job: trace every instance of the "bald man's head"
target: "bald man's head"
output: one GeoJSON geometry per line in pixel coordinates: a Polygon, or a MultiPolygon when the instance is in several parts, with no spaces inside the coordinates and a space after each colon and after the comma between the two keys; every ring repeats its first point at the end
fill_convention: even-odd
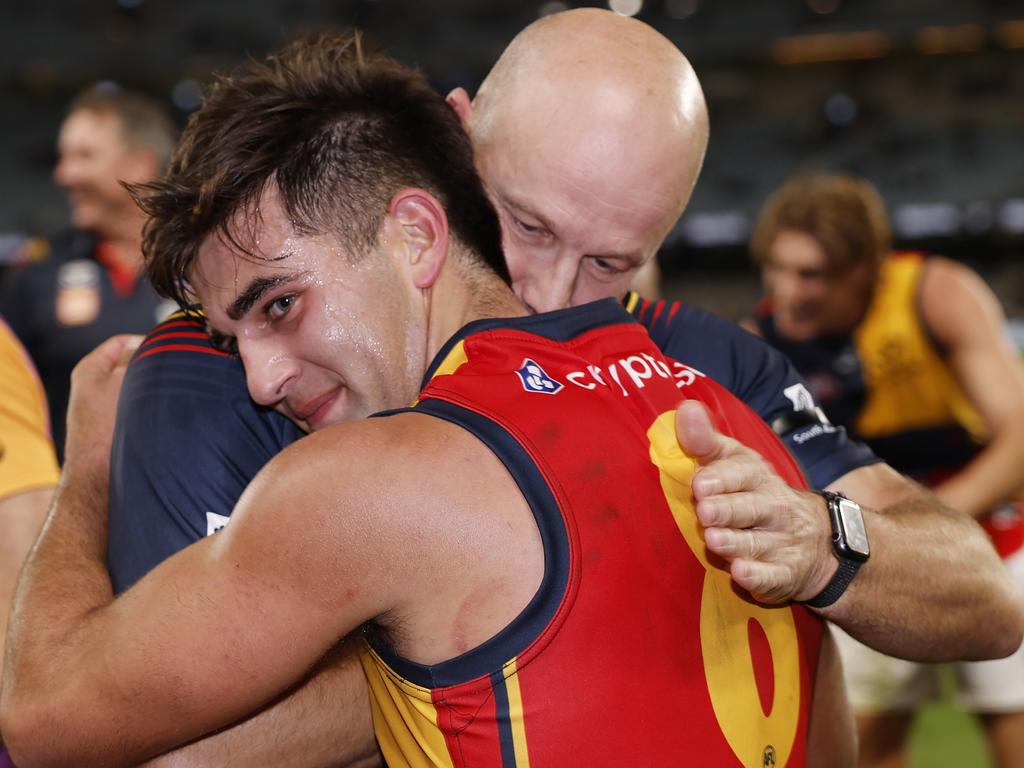
{"type": "Polygon", "coordinates": [[[502,218],[507,258],[518,294],[537,310],[549,310],[625,292],[634,272],[655,253],[687,203],[702,164],[708,133],[706,105],[696,75],[683,54],[668,40],[646,24],[599,9],[579,9],[546,17],[526,28],[512,41],[470,104],[464,93],[453,93],[450,100],[462,116],[476,147],[478,168],[502,218]]]}

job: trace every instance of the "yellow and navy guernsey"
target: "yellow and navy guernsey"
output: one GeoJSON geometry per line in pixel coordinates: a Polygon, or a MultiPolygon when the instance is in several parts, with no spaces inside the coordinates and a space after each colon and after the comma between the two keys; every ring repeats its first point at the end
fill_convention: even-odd
{"type": "MultiPolygon", "coordinates": [[[[788,355],[810,384],[813,395],[832,420],[846,426],[856,438],[861,439],[894,468],[932,486],[960,469],[980,451],[986,440],[985,424],[959,386],[940,348],[923,325],[919,304],[920,285],[929,260],[916,251],[891,254],[882,264],[876,288],[863,320],[851,333],[824,337],[797,343],[779,336],[772,320],[770,302],[760,305],[757,320],[764,339],[788,355]]],[[[1024,529],[1016,523],[1007,534],[1014,540],[1020,539],[1024,529]]],[[[1005,555],[1008,541],[1004,532],[995,538],[1005,555]]]]}
{"type": "Polygon", "coordinates": [[[0,318],[0,499],[26,491],[51,487],[58,483],[59,469],[50,434],[46,395],[26,352],[7,325],[0,318]]]}
{"type": "Polygon", "coordinates": [[[701,372],[664,357],[638,323],[611,299],[567,310],[530,317],[472,322],[447,343],[432,366],[419,402],[409,410],[445,420],[471,431],[503,461],[533,510],[545,551],[545,571],[541,587],[524,611],[507,627],[479,647],[447,662],[425,666],[400,657],[380,641],[370,641],[362,652],[378,739],[388,766],[531,767],[578,765],[804,765],[806,736],[822,623],[801,606],[763,606],[735,587],[723,565],[707,554],[693,508],[690,484],[696,466],[675,441],[674,409],[685,397],[705,403],[717,427],[758,450],[791,484],[804,484],[798,468],[763,420],[701,372]]]}

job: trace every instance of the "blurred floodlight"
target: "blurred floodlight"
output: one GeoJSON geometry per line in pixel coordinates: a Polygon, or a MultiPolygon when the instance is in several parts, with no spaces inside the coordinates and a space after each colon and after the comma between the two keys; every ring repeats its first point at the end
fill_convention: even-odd
{"type": "Polygon", "coordinates": [[[857,104],[852,97],[844,93],[836,93],[829,96],[824,103],[824,112],[826,120],[832,125],[843,127],[852,123],[856,117],[858,112],[857,104]]]}
{"type": "Polygon", "coordinates": [[[1011,234],[1017,235],[1024,234],[1024,199],[1019,199],[1006,200],[1001,207],[998,216],[998,220],[1002,229],[1011,234]]]}
{"type": "Polygon", "coordinates": [[[610,9],[614,12],[620,15],[630,17],[636,16],[642,8],[642,0],[609,0],[608,4],[610,9]]]}
{"type": "Polygon", "coordinates": [[[920,203],[903,205],[897,208],[893,217],[896,230],[901,237],[916,238],[954,235],[960,227],[962,218],[957,206],[951,203],[920,203]]]}
{"type": "Polygon", "coordinates": [[[985,45],[987,34],[984,28],[978,24],[965,24],[952,26],[927,26],[919,30],[914,36],[914,44],[922,52],[928,54],[941,54],[960,53],[978,51],[985,45]]]}
{"type": "Polygon", "coordinates": [[[195,79],[183,79],[176,84],[171,92],[172,100],[177,107],[183,111],[190,112],[196,109],[200,106],[202,94],[200,85],[195,79]]]}
{"type": "Polygon", "coordinates": [[[699,0],[666,0],[665,5],[666,14],[671,18],[680,20],[688,18],[698,11],[699,4],[699,0]]]}
{"type": "Polygon", "coordinates": [[[551,0],[540,5],[538,12],[538,18],[547,16],[567,10],[568,10],[568,6],[566,3],[555,0],[551,0]]]}
{"type": "Polygon", "coordinates": [[[1011,20],[1001,23],[996,29],[995,36],[1004,47],[1009,48],[1019,48],[1024,47],[1024,20],[1011,20]]]}
{"type": "Polygon", "coordinates": [[[695,213],[684,217],[680,224],[681,233],[684,240],[696,246],[707,247],[743,244],[746,240],[751,228],[750,220],[744,213],[736,211],[729,212],[695,213]]]}
{"type": "Polygon", "coordinates": [[[888,55],[892,48],[892,41],[887,33],[880,30],[853,31],[795,35],[776,38],[771,47],[773,57],[779,62],[785,64],[798,64],[818,62],[869,59],[878,58],[888,55]]]}
{"type": "Polygon", "coordinates": [[[840,0],[807,0],[807,4],[810,10],[818,14],[825,15],[830,14],[838,10],[840,4],[840,0]]]}

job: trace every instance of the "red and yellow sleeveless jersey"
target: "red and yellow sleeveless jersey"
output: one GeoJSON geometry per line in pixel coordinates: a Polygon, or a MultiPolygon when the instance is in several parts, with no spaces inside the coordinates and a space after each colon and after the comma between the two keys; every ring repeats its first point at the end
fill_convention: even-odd
{"type": "Polygon", "coordinates": [[[25,491],[55,486],[58,480],[59,468],[50,434],[48,412],[45,393],[28,355],[7,325],[0,318],[0,499],[25,491]]]}
{"type": "Polygon", "coordinates": [[[718,428],[756,449],[793,485],[804,484],[797,466],[761,419],[702,373],[664,357],[634,320],[612,300],[533,317],[473,322],[445,345],[414,410],[456,423],[476,434],[504,463],[533,509],[545,551],[545,572],[539,592],[512,623],[484,644],[448,662],[427,666],[401,658],[382,645],[367,646],[363,655],[378,739],[389,766],[549,767],[556,766],[802,765],[822,624],[802,606],[767,607],[734,586],[723,563],[706,551],[689,489],[696,463],[677,446],[673,410],[686,397],[704,402],[718,428]]]}

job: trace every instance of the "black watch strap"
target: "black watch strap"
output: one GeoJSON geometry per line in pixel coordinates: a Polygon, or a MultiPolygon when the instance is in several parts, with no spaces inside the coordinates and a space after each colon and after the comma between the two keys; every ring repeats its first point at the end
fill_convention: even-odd
{"type": "Polygon", "coordinates": [[[828,491],[814,491],[824,498],[831,523],[833,552],[839,563],[838,569],[823,590],[812,598],[803,602],[808,606],[816,608],[824,608],[831,605],[840,598],[870,554],[859,506],[842,495],[828,491]],[[852,525],[855,532],[859,531],[860,536],[855,535],[853,542],[847,539],[846,525],[852,525]],[[851,511],[856,513],[856,517],[850,518],[851,511]]]}
{"type": "Polygon", "coordinates": [[[830,606],[839,599],[845,591],[863,563],[859,561],[839,558],[839,568],[824,589],[816,596],[803,602],[805,605],[815,608],[824,608],[830,606]]]}

